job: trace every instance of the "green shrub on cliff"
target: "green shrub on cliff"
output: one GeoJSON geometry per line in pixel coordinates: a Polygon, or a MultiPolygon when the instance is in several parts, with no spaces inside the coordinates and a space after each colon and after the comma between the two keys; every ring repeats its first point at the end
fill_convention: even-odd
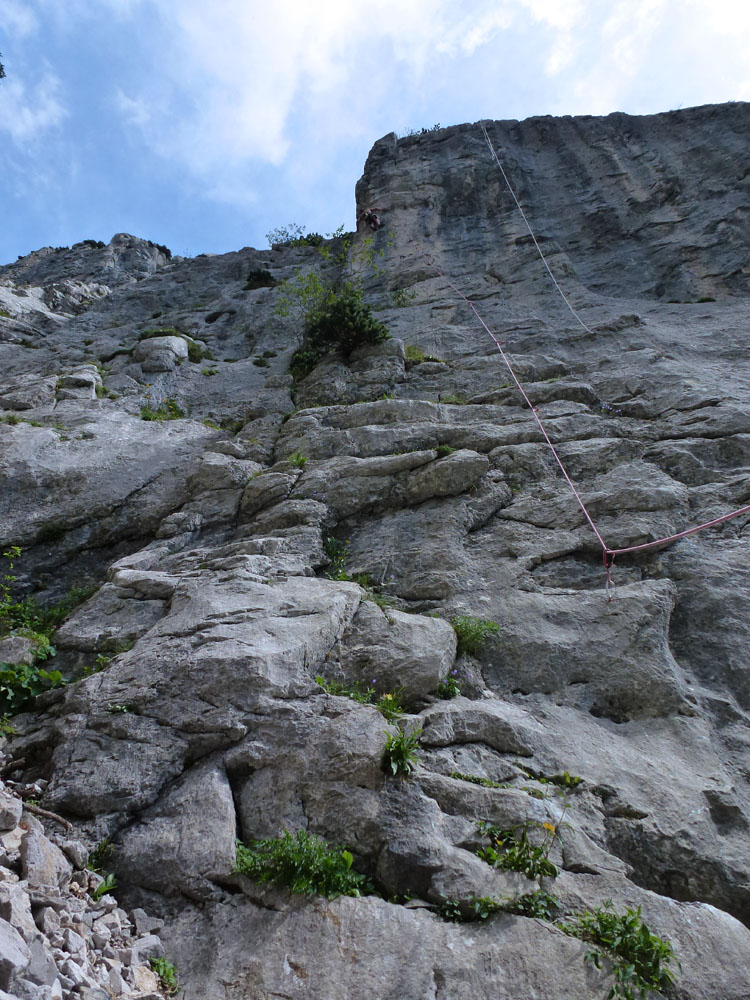
{"type": "Polygon", "coordinates": [[[300,829],[295,834],[285,831],[281,837],[256,840],[247,846],[238,841],[236,851],[236,871],[262,883],[270,882],[287,887],[291,892],[309,895],[321,895],[331,899],[339,895],[358,896],[369,894],[373,890],[366,876],[352,870],[353,856],[349,851],[340,847],[330,846],[320,837],[300,829]]]}
{"type": "Polygon", "coordinates": [[[487,637],[499,632],[500,627],[497,622],[466,615],[456,615],[450,619],[458,640],[458,651],[459,655],[464,652],[474,655],[478,653],[487,637]]]}
{"type": "MultiPolygon", "coordinates": [[[[294,316],[302,320],[304,331],[303,343],[291,360],[290,371],[296,381],[303,379],[329,352],[339,351],[347,355],[359,346],[381,342],[389,338],[387,327],[372,315],[371,307],[364,302],[363,275],[378,274],[377,259],[384,251],[376,250],[372,236],[356,239],[353,233],[343,233],[343,226],[325,242],[313,233],[322,263],[317,267],[302,271],[281,284],[275,314],[281,317],[294,316]]],[[[309,244],[312,237],[303,237],[299,226],[300,234],[297,238],[309,244]]]]}
{"type": "Polygon", "coordinates": [[[576,914],[568,921],[558,924],[563,931],[595,946],[586,953],[585,958],[600,969],[602,952],[613,962],[615,982],[608,995],[608,1000],[645,1000],[650,991],[660,992],[675,982],[675,974],[667,967],[674,958],[674,950],[669,942],[652,933],[642,918],[640,906],[635,909],[626,909],[623,914],[616,913],[610,901],[593,911],[585,910],[576,914]]]}

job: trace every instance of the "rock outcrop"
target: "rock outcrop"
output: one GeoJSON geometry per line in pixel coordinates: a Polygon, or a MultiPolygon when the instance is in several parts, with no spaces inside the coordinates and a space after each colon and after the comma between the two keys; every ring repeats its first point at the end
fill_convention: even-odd
{"type": "MultiPolygon", "coordinates": [[[[749,1000],[745,960],[750,950],[750,715],[747,514],[663,548],[616,558],[608,596],[600,546],[490,338],[447,279],[471,300],[502,343],[610,549],[668,536],[750,502],[750,402],[748,248],[750,106],[740,103],[645,117],[572,118],[483,123],[580,323],[554,289],[477,124],[376,142],[357,188],[358,205],[379,207],[385,226],[371,237],[378,268],[362,270],[366,299],[393,339],[324,359],[297,383],[287,374],[302,322],[278,311],[279,284],[308,268],[335,281],[340,239],[326,259],[310,245],[182,259],[134,236],[38,252],[0,270],[0,553],[20,545],[8,589],[49,605],[85,583],[98,587],[58,625],[53,662],[71,682],[42,694],[14,719],[6,751],[12,781],[38,785],[41,808],[65,818],[88,850],[106,838],[113,844],[119,932],[157,932],[190,1000],[461,998],[604,1000],[613,984],[610,952],[599,969],[584,957],[592,946],[564,929],[610,900],[617,914],[634,911],[675,950],[673,997],[683,1000],[749,1000]],[[361,898],[296,895],[235,871],[235,844],[279,835],[304,830],[342,847],[377,892],[361,898]],[[391,774],[383,755],[397,722],[418,742],[412,774],[391,774]],[[511,869],[485,861],[510,830],[518,851],[548,864],[511,869]],[[400,699],[401,717],[379,711],[400,699]]],[[[30,1000],[99,995],[61,966],[59,930],[34,911],[36,887],[6,847],[0,881],[24,903],[0,905],[0,987],[30,1000]]],[[[63,947],[86,976],[124,996],[144,991],[134,971],[107,983],[75,958],[102,920],[88,900],[63,947]]],[[[38,640],[15,630],[0,658],[28,666],[38,640]]],[[[34,817],[26,827],[63,857],[34,817]]],[[[56,882],[88,887],[65,866],[56,882]]],[[[147,955],[135,938],[129,968],[147,955]]],[[[367,265],[368,235],[353,237],[367,265]]]]}
{"type": "MultiPolygon", "coordinates": [[[[169,994],[161,977],[154,972],[151,960],[163,960],[164,946],[155,932],[161,930],[162,920],[152,918],[141,909],[129,914],[118,905],[102,875],[87,869],[89,853],[80,841],[68,837],[65,822],[29,804],[0,780],[0,980],[0,998],[59,1000],[64,996],[79,996],[88,1000],[128,997],[140,1000],[162,1000],[169,994]],[[47,837],[38,815],[42,814],[56,831],[47,837]]],[[[26,797],[43,788],[23,786],[26,797]]]]}

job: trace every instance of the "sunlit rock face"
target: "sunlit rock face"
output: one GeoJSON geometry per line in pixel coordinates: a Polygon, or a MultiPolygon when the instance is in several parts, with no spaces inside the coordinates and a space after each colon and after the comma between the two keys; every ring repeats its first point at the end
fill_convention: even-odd
{"type": "MultiPolygon", "coordinates": [[[[750,907],[748,514],[670,545],[616,558],[608,594],[601,547],[494,343],[460,294],[467,296],[501,343],[607,547],[623,548],[670,536],[750,503],[749,106],[740,103],[664,114],[484,122],[376,142],[355,192],[359,208],[376,207],[384,226],[354,235],[366,300],[393,339],[325,358],[300,382],[287,374],[303,322],[278,310],[282,282],[314,267],[332,284],[341,278],[338,242],[327,259],[305,245],[183,259],[134,236],[38,252],[0,269],[0,552],[18,544],[12,592],[55,603],[73,586],[99,585],[55,632],[56,664],[71,680],[15,719],[5,758],[21,762],[5,776],[74,826],[73,833],[46,819],[48,841],[112,842],[122,919],[135,907],[179,970],[186,998],[463,998],[604,1000],[615,981],[606,952],[600,970],[583,958],[591,946],[560,928],[611,900],[616,913],[634,910],[674,948],[675,995],[686,1000],[747,1000],[750,907]],[[378,893],[364,898],[305,897],[234,874],[235,843],[280,835],[307,831],[347,850],[378,893]],[[508,871],[476,853],[492,845],[480,822],[509,832],[550,864],[508,871]],[[383,753],[397,726],[377,709],[396,699],[406,732],[421,732],[411,775],[394,775],[383,753]],[[483,127],[570,307],[556,290],[486,141],[483,127]],[[558,899],[543,912],[519,901],[540,889],[558,899]]],[[[14,961],[0,966],[0,989],[34,999],[53,995],[29,973],[32,947],[55,950],[49,927],[23,928],[10,909],[0,913],[14,961]]],[[[1,658],[29,662],[29,639],[0,637],[1,658]]],[[[5,870],[21,878],[19,846],[7,840],[5,870]]]]}

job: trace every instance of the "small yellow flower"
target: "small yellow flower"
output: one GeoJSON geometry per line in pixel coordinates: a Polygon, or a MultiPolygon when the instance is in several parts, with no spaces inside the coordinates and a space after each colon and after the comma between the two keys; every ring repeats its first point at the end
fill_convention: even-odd
{"type": "Polygon", "coordinates": [[[391,693],[387,693],[383,696],[385,700],[391,700],[393,699],[393,695],[391,693]]]}
{"type": "Polygon", "coordinates": [[[554,834],[556,832],[556,828],[554,824],[545,821],[542,825],[544,829],[554,834]]]}

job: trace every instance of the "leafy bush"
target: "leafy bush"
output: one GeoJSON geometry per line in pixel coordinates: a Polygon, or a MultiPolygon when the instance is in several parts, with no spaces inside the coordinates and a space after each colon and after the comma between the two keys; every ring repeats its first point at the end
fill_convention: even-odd
{"type": "Polygon", "coordinates": [[[394,307],[401,308],[407,307],[416,299],[417,295],[416,291],[403,288],[391,291],[391,302],[394,307]]]}
{"type": "Polygon", "coordinates": [[[281,226],[268,232],[266,236],[270,246],[285,246],[290,247],[311,246],[315,247],[320,245],[325,238],[319,233],[305,234],[305,227],[294,223],[285,226],[281,226]]]}
{"type": "Polygon", "coordinates": [[[64,681],[61,672],[56,670],[49,671],[34,664],[22,664],[0,663],[0,714],[17,714],[37,695],[62,685],[64,681]]]}
{"type": "Polygon", "coordinates": [[[436,449],[437,454],[438,458],[446,457],[451,454],[456,450],[450,446],[446,444],[440,444],[436,449]]]}
{"type": "Polygon", "coordinates": [[[420,746],[419,738],[422,732],[421,728],[416,728],[408,733],[400,728],[396,734],[388,734],[383,759],[383,770],[392,776],[402,775],[406,777],[410,776],[417,765],[417,751],[420,746]]]}
{"type": "Polygon", "coordinates": [[[290,372],[296,381],[302,380],[330,351],[340,351],[347,355],[360,345],[378,343],[389,339],[387,327],[373,316],[369,307],[364,303],[361,290],[353,282],[346,282],[339,290],[329,289],[324,291],[319,302],[308,312],[305,327],[305,339],[302,347],[294,354],[290,366],[290,372]]]}
{"type": "Polygon", "coordinates": [[[636,909],[626,909],[625,914],[616,914],[609,900],[604,906],[593,911],[586,910],[573,916],[572,921],[559,924],[566,933],[597,946],[586,953],[586,959],[601,969],[601,948],[614,964],[615,982],[608,995],[609,1000],[645,1000],[648,991],[661,991],[675,982],[674,972],[666,967],[674,959],[674,950],[669,942],[652,933],[642,919],[640,906],[636,909]]]}
{"type": "Polygon", "coordinates": [[[158,976],[162,990],[169,996],[175,995],[179,990],[179,984],[176,966],[165,958],[150,958],[149,963],[152,971],[158,976]]]}
{"type": "Polygon", "coordinates": [[[14,603],[11,594],[10,586],[16,579],[13,571],[16,559],[21,555],[22,549],[16,545],[8,547],[10,548],[1,554],[6,561],[6,568],[2,577],[0,577],[0,616],[9,607],[14,603]]]}
{"type": "Polygon", "coordinates": [[[22,550],[19,546],[11,546],[2,555],[6,562],[6,569],[0,580],[0,637],[7,635],[19,635],[32,640],[33,664],[0,663],[0,714],[14,714],[20,711],[37,695],[63,684],[64,680],[60,671],[41,668],[39,663],[53,657],[56,651],[51,642],[52,633],[73,608],[89,597],[96,588],[92,587],[73,588],[59,603],[48,608],[43,608],[31,597],[18,601],[12,597],[11,586],[15,581],[14,565],[22,550]]]}
{"type": "Polygon", "coordinates": [[[257,289],[263,287],[272,287],[278,284],[277,280],[273,277],[269,271],[265,269],[256,269],[250,271],[245,284],[243,290],[248,291],[257,289]]]}
{"type": "Polygon", "coordinates": [[[559,907],[559,903],[554,896],[542,890],[538,890],[510,901],[492,897],[470,897],[464,900],[446,899],[434,909],[445,920],[453,922],[473,922],[487,919],[491,914],[500,911],[552,921],[559,907]]]}
{"type": "Polygon", "coordinates": [[[146,240],[148,244],[161,252],[165,256],[167,260],[171,260],[172,256],[171,250],[165,245],[156,243],[150,240],[146,240]]]}
{"type": "Polygon", "coordinates": [[[298,451],[288,455],[288,461],[292,466],[303,470],[307,462],[307,458],[300,452],[298,451]]]}
{"type": "Polygon", "coordinates": [[[343,895],[359,897],[373,891],[366,876],[352,870],[353,856],[349,851],[340,847],[331,847],[320,837],[301,830],[294,835],[287,831],[280,837],[254,841],[247,847],[238,841],[236,857],[236,871],[262,883],[271,882],[285,886],[295,893],[325,896],[330,899],[343,895]]]}
{"type": "Polygon", "coordinates": [[[308,347],[304,347],[297,350],[292,357],[290,364],[289,371],[295,382],[301,381],[319,364],[325,353],[308,347]]]}
{"type": "Polygon", "coordinates": [[[557,867],[547,859],[555,834],[555,827],[550,824],[542,824],[547,833],[542,844],[536,845],[529,840],[527,825],[514,829],[502,831],[490,824],[480,823],[479,830],[488,836],[490,845],[477,851],[478,856],[492,866],[503,870],[518,871],[533,879],[542,876],[556,877],[558,873],[557,867]]]}
{"type": "Polygon", "coordinates": [[[442,127],[439,122],[430,127],[423,127],[419,129],[408,129],[398,138],[402,138],[414,136],[421,136],[440,131],[442,127]]]}
{"type": "Polygon", "coordinates": [[[402,696],[401,692],[387,692],[375,697],[373,704],[382,715],[389,721],[394,721],[404,713],[405,709],[401,700],[402,696]]]}
{"type": "Polygon", "coordinates": [[[451,899],[445,899],[435,907],[435,912],[445,920],[451,922],[474,922],[485,920],[493,913],[506,909],[506,904],[501,900],[494,897],[470,897],[465,900],[451,899]]]}
{"type": "Polygon", "coordinates": [[[493,621],[465,615],[456,615],[450,620],[458,639],[458,654],[465,652],[474,655],[478,654],[484,642],[488,636],[499,632],[500,628],[499,624],[493,621]]]}
{"type": "Polygon", "coordinates": [[[426,360],[426,356],[423,350],[419,347],[415,345],[405,345],[404,351],[405,351],[405,360],[414,364],[418,364],[423,362],[426,360]]]}
{"type": "Polygon", "coordinates": [[[555,896],[540,889],[533,892],[525,894],[516,899],[508,908],[509,912],[528,917],[532,917],[549,921],[553,921],[561,906],[555,896]]]}
{"type": "Polygon", "coordinates": [[[387,340],[389,336],[388,330],[384,324],[373,317],[370,308],[362,300],[361,292],[352,283],[346,283],[340,290],[331,294],[326,301],[308,320],[306,327],[307,340],[313,348],[322,351],[339,350],[347,354],[363,344],[372,344],[387,340]]]}
{"type": "Polygon", "coordinates": [[[74,608],[88,599],[97,588],[93,586],[71,588],[68,594],[56,604],[46,608],[41,607],[32,596],[15,602],[8,593],[4,595],[2,582],[0,584],[0,638],[8,633],[21,634],[26,630],[49,639],[52,633],[74,608]]]}
{"type": "MultiPolygon", "coordinates": [[[[342,226],[327,243],[318,247],[321,260],[336,268],[339,276],[332,281],[319,269],[308,269],[283,282],[279,291],[275,312],[280,318],[296,314],[304,323],[304,341],[293,357],[289,370],[297,382],[303,378],[331,351],[340,351],[347,354],[362,344],[377,343],[388,338],[387,327],[372,316],[371,310],[364,302],[362,275],[366,272],[378,274],[376,258],[384,253],[384,247],[376,250],[370,237],[354,240],[354,233],[344,234],[342,226]]],[[[311,234],[305,241],[315,240],[317,246],[318,234],[311,234]]]]}

